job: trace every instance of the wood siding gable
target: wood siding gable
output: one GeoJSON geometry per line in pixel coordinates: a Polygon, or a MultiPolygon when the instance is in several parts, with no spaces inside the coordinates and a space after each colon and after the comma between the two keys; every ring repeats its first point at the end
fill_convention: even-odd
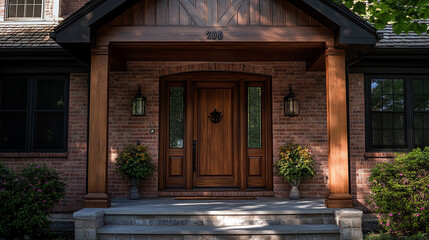
{"type": "Polygon", "coordinates": [[[320,22],[308,15],[288,1],[278,0],[146,0],[139,2],[106,25],[115,26],[271,26],[278,27],[301,26],[321,26],[320,22]]]}

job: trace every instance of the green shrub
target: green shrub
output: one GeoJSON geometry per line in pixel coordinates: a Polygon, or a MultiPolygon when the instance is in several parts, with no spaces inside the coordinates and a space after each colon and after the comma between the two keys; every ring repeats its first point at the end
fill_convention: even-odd
{"type": "Polygon", "coordinates": [[[8,239],[45,239],[50,222],[46,217],[51,209],[65,196],[65,179],[61,178],[55,170],[47,168],[45,165],[35,164],[30,164],[22,171],[20,176],[0,163],[0,237],[8,239]]]}
{"type": "Polygon", "coordinates": [[[156,165],[152,164],[152,159],[148,152],[147,146],[143,146],[131,144],[124,149],[116,160],[115,166],[116,166],[115,172],[119,174],[123,177],[127,176],[130,177],[134,177],[140,179],[144,179],[148,176],[153,175],[156,170],[156,165]]]}
{"type": "Polygon", "coordinates": [[[421,149],[415,149],[409,153],[398,155],[393,162],[383,163],[377,165],[372,171],[370,178],[372,192],[369,199],[369,202],[378,216],[380,225],[384,228],[385,231],[395,235],[399,235],[408,236],[420,233],[429,233],[429,146],[422,151],[421,149]]]}
{"type": "Polygon", "coordinates": [[[303,178],[313,177],[315,174],[313,157],[308,148],[302,146],[291,141],[288,143],[280,147],[280,158],[278,162],[273,165],[277,171],[275,175],[283,177],[286,182],[291,182],[292,180],[305,179],[303,178]]]}

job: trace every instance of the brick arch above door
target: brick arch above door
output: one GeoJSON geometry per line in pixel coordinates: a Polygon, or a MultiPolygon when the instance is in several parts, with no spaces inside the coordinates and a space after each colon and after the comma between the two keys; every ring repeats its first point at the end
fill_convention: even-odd
{"type": "Polygon", "coordinates": [[[244,73],[257,74],[272,76],[273,74],[273,68],[268,68],[261,66],[254,66],[244,63],[196,63],[194,64],[189,64],[176,66],[160,69],[157,75],[159,76],[163,76],[181,73],[199,71],[224,71],[244,73]]]}

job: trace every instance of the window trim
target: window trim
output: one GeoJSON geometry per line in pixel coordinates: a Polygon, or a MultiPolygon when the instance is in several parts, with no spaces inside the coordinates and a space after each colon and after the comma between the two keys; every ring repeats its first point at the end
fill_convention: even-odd
{"type": "Polygon", "coordinates": [[[9,17],[9,4],[10,0],[5,0],[4,20],[7,21],[15,21],[26,22],[30,22],[35,21],[33,22],[39,21],[37,22],[44,21],[45,21],[45,9],[46,5],[45,0],[42,0],[41,17],[9,17]]]}
{"type": "Polygon", "coordinates": [[[413,79],[428,79],[429,75],[415,75],[393,74],[370,74],[365,76],[364,82],[365,122],[365,144],[366,152],[407,152],[416,147],[415,144],[414,121],[414,102],[413,79]],[[404,79],[405,103],[405,109],[406,121],[405,131],[407,144],[407,148],[393,148],[389,147],[383,148],[376,148],[372,146],[372,117],[371,94],[371,80],[375,78],[388,79],[393,78],[404,79]]]}
{"type": "Polygon", "coordinates": [[[5,75],[5,78],[26,78],[28,82],[27,87],[28,95],[27,99],[26,120],[26,130],[25,149],[0,149],[0,153],[67,153],[68,149],[68,135],[69,113],[69,88],[70,80],[69,75],[65,74],[35,74],[31,75],[25,74],[16,74],[12,75],[5,75]],[[63,138],[64,144],[61,149],[42,149],[34,150],[34,140],[36,131],[35,120],[37,104],[37,83],[38,79],[42,79],[47,78],[51,79],[54,78],[64,81],[64,121],[63,132],[64,136],[63,138]]]}

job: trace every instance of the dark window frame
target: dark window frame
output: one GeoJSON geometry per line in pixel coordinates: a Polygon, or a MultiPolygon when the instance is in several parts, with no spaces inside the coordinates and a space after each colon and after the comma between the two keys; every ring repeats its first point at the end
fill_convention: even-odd
{"type": "MultiPolygon", "coordinates": [[[[0,153],[67,153],[68,149],[68,134],[69,112],[69,86],[70,80],[68,75],[64,74],[35,74],[31,75],[25,74],[17,74],[13,75],[6,75],[5,78],[26,78],[28,83],[27,86],[27,109],[25,110],[27,115],[26,118],[26,132],[25,149],[0,149],[0,153]],[[61,110],[37,110],[37,93],[38,79],[53,79],[53,78],[64,81],[64,109],[61,111],[64,113],[63,128],[63,147],[56,149],[35,149],[34,145],[34,141],[36,132],[36,113],[41,111],[46,112],[58,112],[61,110]]],[[[3,112],[7,112],[7,110],[0,110],[0,114],[3,112]]],[[[1,100],[1,90],[0,92],[0,102],[1,100]]],[[[0,85],[2,84],[0,80],[0,85]]]]}
{"type": "Polygon", "coordinates": [[[415,145],[414,122],[414,99],[413,80],[418,79],[428,79],[429,75],[415,75],[393,74],[372,74],[370,75],[365,75],[364,89],[365,99],[365,144],[367,152],[407,152],[416,147],[415,145]],[[382,148],[373,146],[372,129],[372,114],[371,91],[371,79],[391,79],[393,78],[400,79],[404,79],[405,107],[405,116],[406,120],[405,123],[406,145],[408,147],[402,148],[396,148],[388,147],[382,148]]]}
{"type": "Polygon", "coordinates": [[[5,20],[18,21],[44,21],[45,19],[45,9],[46,5],[45,0],[42,0],[41,12],[41,16],[39,17],[10,17],[9,14],[9,10],[10,0],[5,0],[5,20]]]}

